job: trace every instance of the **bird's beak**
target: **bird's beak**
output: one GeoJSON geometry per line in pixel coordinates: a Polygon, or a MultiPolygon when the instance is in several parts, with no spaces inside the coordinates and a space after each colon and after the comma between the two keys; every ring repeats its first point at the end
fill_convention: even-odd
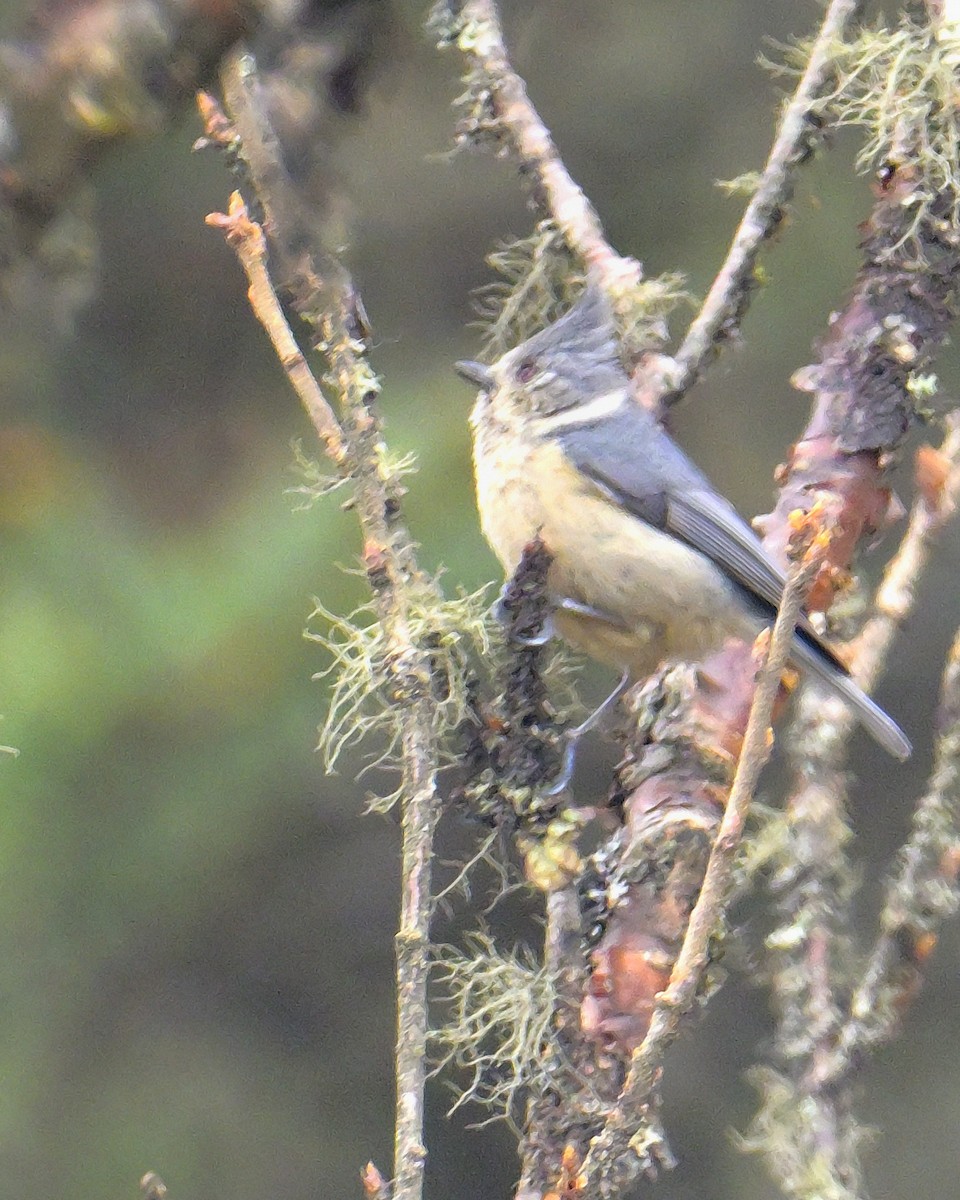
{"type": "Polygon", "coordinates": [[[493,390],[495,382],[494,377],[489,367],[475,361],[465,360],[454,363],[455,369],[460,376],[467,381],[474,384],[482,391],[489,392],[493,390]]]}

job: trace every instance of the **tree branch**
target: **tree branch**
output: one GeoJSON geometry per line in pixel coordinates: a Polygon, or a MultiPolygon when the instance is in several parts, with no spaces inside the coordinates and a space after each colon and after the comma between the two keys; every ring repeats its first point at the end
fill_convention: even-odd
{"type": "Polygon", "coordinates": [[[340,424],[311,371],[285,318],[269,274],[266,240],[261,227],[250,219],[240,191],[231,194],[228,214],[212,213],[207,216],[206,223],[222,231],[228,243],[235,252],[249,280],[248,299],[255,315],[267,333],[280,363],[332,462],[349,477],[350,471],[350,455],[340,424]]]}
{"type": "Polygon", "coordinates": [[[945,417],[945,437],[937,450],[925,446],[918,454],[915,475],[918,491],[907,528],[896,553],[888,565],[874,599],[874,613],[851,648],[851,671],[863,687],[870,691],[896,637],[914,607],[918,583],[927,566],[935,539],[954,512],[960,499],[960,409],[945,417]]]}
{"type": "MultiPolygon", "coordinates": [[[[919,968],[934,949],[937,925],[954,911],[953,887],[960,864],[954,858],[954,791],[956,784],[956,701],[958,644],[954,643],[947,663],[940,706],[937,757],[928,790],[918,804],[911,836],[901,853],[901,870],[890,883],[881,923],[882,932],[845,1013],[835,1009],[831,1023],[809,1063],[803,1088],[828,1100],[838,1082],[854,1070],[863,1053],[892,1036],[920,982],[919,968]]],[[[960,495],[960,413],[948,416],[946,437],[937,451],[924,447],[918,455],[918,497],[899,549],[888,566],[875,600],[875,612],[855,644],[852,663],[855,675],[866,687],[872,683],[894,638],[913,608],[918,581],[930,557],[934,540],[955,511],[960,495]]],[[[831,713],[834,746],[842,745],[850,714],[831,713]]],[[[821,745],[830,733],[818,730],[816,742],[821,745]]],[[[840,773],[835,763],[826,778],[840,773]]],[[[822,861],[824,847],[816,853],[822,861]]]]}
{"type": "Polygon", "coordinates": [[[544,123],[528,97],[523,79],[513,70],[506,51],[496,5],[492,0],[469,0],[459,5],[442,0],[434,6],[429,23],[444,43],[456,43],[473,68],[467,80],[472,100],[470,113],[487,111],[486,119],[471,114],[458,129],[458,140],[475,144],[492,140],[497,150],[507,149],[516,157],[522,177],[527,181],[535,208],[553,219],[570,251],[593,272],[614,303],[640,283],[642,268],[636,260],[618,255],[608,243],[595,210],[567,170],[544,123]]]}
{"type": "MultiPolygon", "coordinates": [[[[373,610],[384,631],[384,669],[389,682],[390,702],[399,712],[403,838],[400,923],[396,939],[397,981],[396,1131],[392,1200],[420,1200],[424,1169],[423,1119],[427,1040],[427,991],[433,838],[440,811],[436,785],[439,753],[431,655],[415,631],[416,593],[429,586],[416,565],[412,540],[400,517],[398,480],[386,460],[381,428],[374,408],[380,386],[366,362],[366,325],[362,307],[346,271],[316,239],[304,244],[303,204],[295,194],[256,87],[255,66],[247,56],[239,56],[229,67],[227,89],[244,136],[237,148],[244,155],[253,188],[270,221],[283,280],[326,354],[345,418],[341,424],[322,394],[283,317],[270,276],[263,230],[251,220],[238,193],[232,197],[229,216],[217,214],[207,220],[223,229],[247,273],[251,305],[266,331],[324,446],[337,468],[354,482],[356,508],[364,538],[363,559],[373,596],[373,610]],[[291,233],[299,233],[297,258],[290,257],[291,233]]],[[[208,133],[222,143],[226,133],[207,100],[208,133]]]]}
{"type": "Polygon", "coordinates": [[[833,1059],[824,1071],[808,1080],[811,1087],[829,1087],[854,1070],[864,1053],[894,1036],[906,1009],[922,983],[921,969],[935,949],[940,923],[956,913],[960,899],[957,883],[960,866],[960,829],[958,825],[960,798],[960,632],[956,633],[945,666],[936,726],[939,730],[929,788],[917,804],[910,836],[899,854],[900,868],[888,884],[886,900],[880,921],[881,931],[839,1034],[833,1059]]]}
{"type": "Polygon", "coordinates": [[[732,879],[734,863],[761,770],[769,758],[773,742],[770,722],[806,589],[816,569],[816,560],[812,555],[793,573],[787,586],[758,679],[734,781],[693,912],[666,990],[658,998],[645,1040],[631,1057],[629,1072],[616,1107],[592,1145],[582,1172],[601,1197],[616,1195],[640,1169],[653,1165],[642,1132],[646,1116],[654,1101],[664,1054],[677,1035],[682,1017],[694,1004],[708,965],[710,942],[721,926],[732,879]]]}
{"type": "MultiPolygon", "coordinates": [[[[775,513],[762,521],[767,547],[778,554],[789,531],[788,514],[815,494],[829,504],[840,532],[811,600],[812,607],[824,609],[844,578],[854,547],[864,534],[887,525],[896,506],[883,482],[888,449],[895,447],[912,422],[927,381],[925,374],[957,314],[952,276],[960,261],[960,237],[952,193],[933,184],[924,171],[938,160],[931,147],[916,153],[912,138],[926,136],[918,119],[923,97],[915,98],[911,121],[894,123],[891,144],[880,143],[889,162],[877,175],[875,208],[864,228],[864,261],[851,298],[832,322],[815,364],[796,374],[795,386],[815,393],[814,409],[803,438],[792,450],[775,513]]],[[[818,1083],[841,1078],[836,1046],[847,1021],[840,997],[848,985],[853,951],[849,936],[851,868],[847,855],[845,747],[853,724],[836,703],[820,699],[815,710],[805,707],[794,756],[796,783],[787,803],[787,836],[773,883],[782,920],[768,941],[780,1028],[775,1046],[785,1073],[763,1073],[764,1101],[750,1141],[767,1154],[773,1176],[795,1197],[820,1196],[826,1179],[839,1197],[860,1195],[859,1131],[849,1090],[818,1083]]],[[[853,660],[854,673],[866,685],[876,680],[897,627],[912,603],[917,576],[926,559],[929,539],[950,507],[956,445],[952,426],[942,453],[927,450],[919,472],[921,494],[906,538],[882,586],[879,612],[865,632],[853,660]]],[[[912,24],[889,47],[891,73],[902,60],[925,65],[930,55],[930,36],[912,24]]],[[[891,87],[882,71],[880,81],[862,87],[891,87]]],[[[937,107],[935,85],[926,103],[937,107]]]]}
{"type": "Polygon", "coordinates": [[[820,137],[823,121],[816,115],[816,103],[830,80],[835,46],[865,6],[857,0],[831,0],[814,40],[803,74],[781,117],[771,151],[757,187],[747,207],[725,261],[713,283],[698,316],[691,325],[676,356],[677,367],[665,405],[679,400],[697,380],[707,362],[723,343],[736,336],[756,285],[754,269],[761,247],[776,231],[792,196],[796,169],[811,157],[820,137]]]}

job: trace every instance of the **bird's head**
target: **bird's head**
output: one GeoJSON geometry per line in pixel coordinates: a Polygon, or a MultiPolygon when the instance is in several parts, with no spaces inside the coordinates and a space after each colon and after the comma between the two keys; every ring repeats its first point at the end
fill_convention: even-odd
{"type": "Polygon", "coordinates": [[[619,357],[613,322],[606,300],[597,287],[589,284],[583,295],[564,316],[503,355],[489,366],[475,362],[457,362],[457,372],[480,389],[480,395],[473,421],[488,419],[511,426],[519,424],[545,433],[560,420],[569,425],[577,422],[577,414],[582,411],[585,419],[601,398],[615,393],[621,397],[630,383],[619,357]]]}

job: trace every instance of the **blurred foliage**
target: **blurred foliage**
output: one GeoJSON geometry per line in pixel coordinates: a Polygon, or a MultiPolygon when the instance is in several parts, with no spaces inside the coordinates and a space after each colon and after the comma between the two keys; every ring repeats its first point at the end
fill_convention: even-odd
{"type": "MultiPolygon", "coordinates": [[[[24,1200],[132,1198],[143,1170],[158,1169],[176,1200],[294,1200],[357,1193],[357,1169],[370,1157],[389,1171],[396,832],[390,818],[360,816],[376,773],[358,783],[356,754],[325,779],[314,747],[326,697],[312,676],[330,664],[301,634],[316,597],[340,614],[362,601],[356,526],[334,495],[299,513],[293,440],[311,436],[245,305],[238,267],[203,215],[224,205],[231,184],[217,157],[190,155],[199,125],[188,112],[177,128],[109,156],[93,178],[99,266],[91,300],[72,335],[54,338],[35,314],[3,313],[0,431],[0,740],[21,752],[2,758],[0,977],[0,1164],[6,1193],[24,1200]]],[[[753,64],[767,34],[782,42],[808,31],[818,6],[756,0],[688,4],[515,0],[505,6],[508,34],[532,95],[618,246],[657,271],[683,269],[701,294],[721,259],[739,207],[712,184],[758,166],[764,157],[778,90],[753,64]]],[[[454,65],[419,36],[420,5],[404,4],[394,60],[337,160],[356,229],[348,254],[373,322],[392,451],[418,455],[406,508],[428,568],[444,567],[449,588],[471,590],[497,576],[473,516],[466,421],[470,398],[449,369],[453,359],[478,352],[469,291],[491,278],[482,258],[498,241],[527,234],[530,222],[508,167],[480,157],[449,158],[454,65]]],[[[809,172],[786,236],[764,262],[771,283],[747,320],[745,352],[729,354],[677,418],[681,439],[745,512],[768,506],[772,469],[804,417],[805,400],[787,386],[851,276],[869,189],[850,174],[855,145],[843,140],[809,172]]],[[[867,1111],[886,1131],[867,1163],[882,1195],[951,1195],[960,1091],[955,934],[945,939],[905,1036],[869,1071],[867,1111]]],[[[658,1195],[769,1196],[761,1166],[730,1149],[726,1130],[747,1127],[755,1098],[741,1076],[768,1031],[761,993],[735,978],[668,1064],[666,1121],[682,1163],[658,1195]]],[[[926,761],[923,739],[955,610],[958,539],[946,543],[881,698],[921,745],[913,764],[895,773],[865,746],[855,822],[871,878],[901,838],[926,761]]],[[[470,1134],[439,1119],[450,1098],[436,1089],[430,1186],[464,1198],[506,1192],[515,1164],[496,1130],[470,1134]]],[[[584,799],[602,789],[602,746],[581,764],[584,799]]],[[[743,914],[746,948],[765,924],[762,906],[743,914]]],[[[955,389],[956,362],[941,373],[955,389]]],[[[466,836],[452,818],[449,841],[466,836]]]]}

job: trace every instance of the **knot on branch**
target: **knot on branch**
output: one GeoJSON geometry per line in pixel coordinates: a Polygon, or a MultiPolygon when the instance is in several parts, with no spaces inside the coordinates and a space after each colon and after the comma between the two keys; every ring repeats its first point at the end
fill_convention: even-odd
{"type": "Polygon", "coordinates": [[[581,1008],[582,1031],[603,1050],[626,1058],[644,1042],[659,995],[667,988],[702,881],[722,813],[711,803],[673,805],[663,796],[664,804],[650,815],[639,839],[632,830],[622,830],[594,855],[581,894],[590,976],[581,1008]]]}
{"type": "Polygon", "coordinates": [[[384,661],[384,665],[388,681],[388,698],[391,703],[404,707],[419,701],[429,694],[431,682],[431,673],[426,663],[424,654],[420,647],[409,646],[387,654],[384,661]]]}

